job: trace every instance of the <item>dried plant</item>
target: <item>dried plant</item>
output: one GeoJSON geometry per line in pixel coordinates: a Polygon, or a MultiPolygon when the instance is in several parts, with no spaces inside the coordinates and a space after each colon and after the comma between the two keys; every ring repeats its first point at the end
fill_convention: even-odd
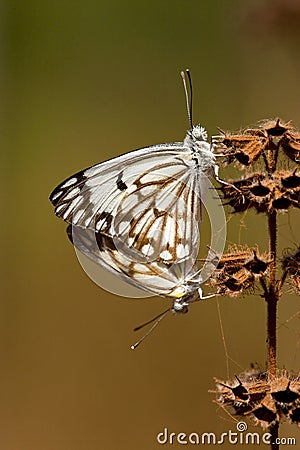
{"type": "Polygon", "coordinates": [[[208,284],[215,287],[218,294],[236,297],[250,290],[259,289],[267,305],[267,371],[263,372],[254,368],[241,374],[233,380],[225,381],[217,379],[216,402],[232,414],[252,417],[256,423],[269,428],[272,438],[271,449],[278,449],[279,445],[275,443],[278,436],[279,424],[284,419],[300,425],[300,378],[279,370],[277,364],[277,304],[281,296],[284,283],[288,282],[292,291],[300,296],[300,247],[290,251],[286,251],[282,258],[278,259],[277,232],[278,213],[285,213],[291,208],[300,208],[300,134],[290,122],[285,123],[279,119],[265,121],[257,128],[251,128],[239,133],[231,133],[220,130],[221,134],[217,140],[218,153],[224,157],[224,164],[234,164],[245,173],[237,180],[225,180],[230,184],[221,186],[224,203],[230,206],[233,213],[240,213],[253,208],[257,214],[265,214],[268,226],[268,250],[265,254],[257,248],[251,249],[246,246],[233,246],[222,256],[208,284]]]}
{"type": "Polygon", "coordinates": [[[264,427],[275,427],[283,419],[287,420],[291,423],[295,423],[299,425],[300,417],[300,377],[290,375],[285,371],[278,371],[276,377],[270,379],[267,372],[262,372],[258,370],[243,372],[234,380],[229,380],[226,383],[218,379],[214,379],[217,385],[217,403],[230,409],[232,414],[244,417],[250,416],[254,422],[264,427]]]}

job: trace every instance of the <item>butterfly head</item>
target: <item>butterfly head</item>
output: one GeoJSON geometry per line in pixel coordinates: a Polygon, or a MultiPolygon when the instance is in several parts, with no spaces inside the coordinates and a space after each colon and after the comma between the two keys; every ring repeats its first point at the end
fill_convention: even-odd
{"type": "Polygon", "coordinates": [[[182,301],[182,299],[178,299],[180,300],[174,300],[172,308],[172,311],[175,313],[184,314],[188,312],[189,310],[189,306],[187,302],[186,301],[182,301]]]}
{"type": "Polygon", "coordinates": [[[195,125],[189,130],[187,132],[186,136],[184,140],[184,144],[189,147],[194,148],[206,146],[208,137],[207,132],[203,126],[199,125],[195,125]]]}
{"type": "Polygon", "coordinates": [[[192,127],[192,129],[188,131],[188,135],[191,137],[194,142],[201,141],[207,141],[208,135],[206,129],[199,124],[192,127]]]}
{"type": "Polygon", "coordinates": [[[176,298],[173,302],[172,311],[175,313],[185,314],[189,311],[189,307],[190,303],[197,301],[199,298],[199,294],[198,290],[191,286],[187,285],[185,287],[187,292],[182,297],[178,298],[176,298]]]}

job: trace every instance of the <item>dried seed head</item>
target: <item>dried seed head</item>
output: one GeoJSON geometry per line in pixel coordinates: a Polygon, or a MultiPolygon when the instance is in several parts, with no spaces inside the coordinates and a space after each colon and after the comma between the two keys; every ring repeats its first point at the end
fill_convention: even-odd
{"type": "Polygon", "coordinates": [[[262,277],[268,268],[269,262],[265,256],[259,256],[257,250],[258,249],[251,249],[246,246],[235,246],[230,248],[227,253],[223,254],[216,268],[209,281],[209,285],[217,288],[218,295],[227,295],[235,297],[244,292],[249,288],[253,288],[255,283],[258,278],[262,277]]]}
{"type": "Polygon", "coordinates": [[[292,171],[288,170],[281,170],[269,175],[265,173],[259,172],[245,176],[242,180],[228,180],[229,185],[223,185],[220,189],[223,194],[224,204],[232,207],[234,212],[242,212],[253,207],[259,213],[269,212],[273,210],[285,212],[291,207],[300,208],[300,172],[296,170],[292,171]]]}
{"type": "Polygon", "coordinates": [[[274,424],[279,421],[279,416],[276,410],[275,403],[270,394],[266,394],[261,403],[245,414],[253,414],[254,419],[256,423],[258,423],[263,427],[268,427],[274,424]]]}
{"type": "Polygon", "coordinates": [[[286,420],[300,425],[300,377],[291,376],[285,371],[279,371],[276,377],[270,381],[268,380],[266,372],[258,371],[249,378],[249,371],[245,371],[233,380],[225,381],[215,379],[217,390],[213,392],[217,393],[216,403],[225,408],[233,415],[243,417],[247,416],[263,427],[272,425],[282,420],[286,420]]]}
{"type": "Polygon", "coordinates": [[[248,166],[254,163],[267,150],[276,151],[281,147],[289,158],[296,162],[300,163],[300,134],[293,127],[291,121],[284,123],[280,119],[263,121],[258,128],[248,128],[240,133],[234,134],[220,130],[221,134],[218,138],[216,146],[219,153],[225,155],[225,163],[229,164],[235,161],[243,165],[248,166]]]}
{"type": "Polygon", "coordinates": [[[217,393],[222,392],[225,398],[227,399],[228,403],[232,404],[235,408],[239,409],[240,407],[244,410],[246,409],[250,399],[249,393],[247,389],[243,384],[239,378],[235,375],[236,379],[238,383],[237,385],[235,380],[234,385],[231,380],[230,382],[232,385],[224,384],[221,380],[215,379],[215,381],[217,384],[219,391],[216,391],[217,393]]]}
{"type": "Polygon", "coordinates": [[[279,388],[280,390],[272,392],[272,396],[276,402],[281,404],[282,405],[289,405],[294,402],[299,398],[299,393],[295,392],[290,389],[291,381],[290,379],[287,385],[288,386],[277,386],[278,390],[279,388]]]}
{"type": "Polygon", "coordinates": [[[233,245],[228,248],[228,252],[224,253],[221,258],[218,262],[217,269],[221,269],[225,267],[229,271],[232,267],[233,272],[239,270],[235,268],[238,266],[239,267],[244,264],[253,257],[253,250],[246,246],[233,245]]]}
{"type": "Polygon", "coordinates": [[[295,162],[300,163],[300,133],[294,132],[293,133],[292,131],[285,134],[281,141],[281,145],[285,153],[289,158],[295,162]]]}
{"type": "Polygon", "coordinates": [[[243,165],[247,166],[251,164],[257,160],[265,148],[267,139],[264,135],[253,135],[246,130],[246,131],[240,134],[231,134],[228,132],[222,132],[223,135],[219,137],[217,145],[216,144],[218,151],[216,152],[222,154],[226,157],[224,163],[229,164],[235,161],[243,165]]]}
{"type": "Polygon", "coordinates": [[[287,123],[283,123],[280,118],[275,119],[277,120],[271,120],[263,121],[260,128],[272,139],[278,137],[276,138],[280,138],[285,135],[286,132],[292,130],[292,121],[288,121],[287,123]]]}

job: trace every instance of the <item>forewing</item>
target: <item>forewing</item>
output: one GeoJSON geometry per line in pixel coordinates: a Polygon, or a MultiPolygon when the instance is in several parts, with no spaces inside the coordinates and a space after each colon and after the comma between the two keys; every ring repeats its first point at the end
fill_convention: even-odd
{"type": "Polygon", "coordinates": [[[154,286],[155,292],[166,291],[163,280],[167,279],[167,290],[173,287],[190,274],[197,258],[199,245],[199,228],[201,217],[201,195],[198,170],[192,157],[191,150],[180,143],[170,143],[146,148],[129,153],[97,165],[76,174],[58,186],[51,195],[50,199],[55,206],[57,215],[77,229],[81,228],[97,232],[97,249],[92,234],[80,234],[75,245],[91,259],[110,270],[131,278],[144,286],[154,286]],[[146,278],[152,282],[145,283],[146,278]],[[156,290],[155,279],[158,283],[156,290]],[[172,267],[177,264],[176,270],[172,267]]]}
{"type": "Polygon", "coordinates": [[[113,225],[113,220],[119,203],[126,194],[140,174],[151,172],[153,168],[162,165],[169,166],[174,163],[174,158],[180,154],[184,155],[189,153],[188,149],[184,147],[182,143],[173,143],[149,147],[131,152],[108,161],[96,165],[75,174],[57,186],[50,196],[51,201],[55,207],[55,212],[60,218],[69,223],[77,226],[107,233],[114,234],[113,225]]]}

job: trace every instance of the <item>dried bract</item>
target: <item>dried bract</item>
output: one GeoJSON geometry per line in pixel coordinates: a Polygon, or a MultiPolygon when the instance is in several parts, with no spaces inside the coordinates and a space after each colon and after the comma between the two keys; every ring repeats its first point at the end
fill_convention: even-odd
{"type": "Polygon", "coordinates": [[[274,210],[282,212],[286,212],[291,207],[300,208],[300,171],[281,170],[269,175],[262,172],[258,172],[246,176],[242,179],[238,180],[228,180],[229,185],[223,185],[220,189],[223,194],[224,204],[232,207],[234,212],[242,212],[253,207],[259,213],[265,213],[274,210]]]}
{"type": "Polygon", "coordinates": [[[300,163],[300,133],[292,132],[293,131],[286,133],[283,137],[281,141],[281,145],[285,153],[289,158],[295,162],[300,163]]]}
{"type": "Polygon", "coordinates": [[[257,250],[246,247],[238,246],[233,246],[227,253],[223,254],[216,268],[209,281],[210,286],[216,287],[216,293],[220,295],[227,295],[235,297],[244,292],[248,289],[254,286],[255,282],[264,275],[268,267],[269,263],[266,257],[258,255],[257,250]]]}
{"type": "Polygon", "coordinates": [[[243,417],[248,416],[263,427],[267,427],[283,420],[287,420],[300,425],[300,378],[289,375],[286,371],[281,371],[273,380],[268,380],[266,373],[258,372],[249,378],[247,370],[233,380],[225,381],[215,379],[217,390],[214,392],[217,394],[216,403],[227,409],[231,414],[243,417]]]}
{"type": "Polygon", "coordinates": [[[300,134],[293,127],[291,121],[284,123],[281,119],[264,121],[259,128],[249,128],[239,133],[235,134],[221,130],[221,135],[217,137],[216,146],[218,150],[217,153],[225,155],[225,163],[229,164],[235,161],[243,165],[248,166],[254,163],[261,155],[265,156],[264,154],[266,150],[277,152],[278,148],[282,148],[286,155],[295,162],[300,162],[300,134]]]}

